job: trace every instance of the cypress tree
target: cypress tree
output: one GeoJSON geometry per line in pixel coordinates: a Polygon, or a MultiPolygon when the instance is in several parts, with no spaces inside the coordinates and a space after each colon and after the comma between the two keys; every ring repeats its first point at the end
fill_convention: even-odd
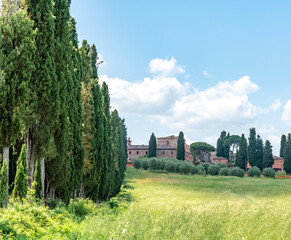
{"type": "Polygon", "coordinates": [[[38,199],[41,199],[42,197],[42,188],[41,171],[41,163],[40,158],[37,158],[36,164],[35,167],[34,176],[34,180],[32,184],[32,187],[34,191],[34,197],[38,199]]]}
{"type": "Polygon", "coordinates": [[[237,166],[245,170],[246,170],[247,158],[247,141],[244,135],[243,133],[241,139],[238,152],[236,157],[235,164],[237,166]]]}
{"type": "Polygon", "coordinates": [[[256,162],[255,166],[256,166],[262,170],[263,168],[262,162],[263,163],[264,147],[263,142],[260,136],[258,135],[257,134],[256,145],[256,162]]]}
{"type": "Polygon", "coordinates": [[[286,173],[290,174],[291,172],[291,134],[289,133],[287,137],[287,139],[284,149],[284,169],[286,172],[286,173]]]}
{"type": "Polygon", "coordinates": [[[284,150],[286,142],[286,135],[282,135],[281,137],[280,148],[280,157],[284,158],[284,150]]]}
{"type": "Polygon", "coordinates": [[[224,149],[224,157],[228,159],[229,161],[229,155],[230,147],[228,143],[229,142],[227,142],[230,137],[230,133],[228,133],[226,137],[225,136],[223,145],[224,149]]]}
{"type": "Polygon", "coordinates": [[[267,140],[266,140],[264,148],[263,157],[262,168],[271,168],[273,166],[274,162],[274,160],[272,152],[272,148],[271,143],[267,140]]]}
{"type": "Polygon", "coordinates": [[[183,132],[180,132],[178,137],[177,144],[177,159],[180,160],[185,160],[185,141],[183,132]]]}
{"type": "Polygon", "coordinates": [[[27,193],[27,173],[26,154],[26,146],[24,145],[23,144],[20,155],[17,162],[17,168],[15,180],[14,185],[13,193],[13,197],[18,198],[21,200],[26,197],[27,193]]]}
{"type": "Polygon", "coordinates": [[[248,140],[247,154],[249,162],[252,167],[257,166],[256,158],[257,142],[256,136],[256,132],[255,128],[251,128],[250,131],[249,142],[248,140]]]}
{"type": "Polygon", "coordinates": [[[8,180],[7,167],[7,163],[8,162],[4,161],[3,162],[0,174],[0,206],[2,209],[5,205],[6,209],[8,206],[8,180]]]}
{"type": "MultiPolygon", "coordinates": [[[[0,108],[0,144],[3,148],[3,157],[7,165],[7,176],[9,173],[9,148],[14,145],[16,141],[19,137],[22,126],[21,125],[23,118],[28,91],[28,84],[34,67],[32,61],[32,56],[34,55],[35,45],[34,39],[35,33],[32,28],[33,22],[29,19],[25,10],[21,9],[17,11],[14,2],[3,0],[2,3],[2,9],[0,21],[0,50],[1,48],[0,56],[0,97],[1,101],[0,108]],[[4,35],[6,40],[1,40],[4,35]]],[[[6,203],[8,203],[8,198],[6,203]]]]}
{"type": "Polygon", "coordinates": [[[157,147],[156,138],[154,134],[155,133],[152,133],[149,141],[149,147],[148,156],[149,158],[156,157],[156,153],[157,147]]]}
{"type": "Polygon", "coordinates": [[[224,143],[226,136],[226,132],[224,131],[222,131],[220,136],[217,142],[217,156],[220,157],[225,157],[224,152],[225,154],[224,149],[224,143]]]}
{"type": "Polygon", "coordinates": [[[29,114],[27,124],[27,143],[28,181],[30,186],[33,179],[35,156],[41,157],[43,163],[45,158],[51,158],[55,157],[56,149],[54,134],[59,125],[58,126],[60,107],[60,85],[62,85],[58,80],[56,75],[55,58],[56,49],[55,32],[55,22],[53,8],[53,2],[50,0],[28,0],[27,2],[29,15],[34,22],[34,28],[37,29],[36,42],[37,49],[34,58],[35,70],[29,83],[30,93],[30,97],[29,114]]]}

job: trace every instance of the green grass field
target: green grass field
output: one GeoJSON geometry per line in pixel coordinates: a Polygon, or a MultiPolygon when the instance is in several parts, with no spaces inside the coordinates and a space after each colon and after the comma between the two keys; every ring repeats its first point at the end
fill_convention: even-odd
{"type": "Polygon", "coordinates": [[[128,168],[127,175],[127,184],[134,188],[129,190],[134,199],[130,204],[129,208],[114,218],[109,217],[103,219],[97,216],[89,219],[83,223],[85,236],[89,239],[194,239],[276,239],[291,239],[291,179],[262,179],[227,177],[182,176],[175,174],[160,174],[128,168]]]}

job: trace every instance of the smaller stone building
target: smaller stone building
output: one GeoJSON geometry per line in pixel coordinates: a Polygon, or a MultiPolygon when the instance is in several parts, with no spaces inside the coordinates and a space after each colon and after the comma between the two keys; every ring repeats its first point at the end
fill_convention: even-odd
{"type": "MultiPolygon", "coordinates": [[[[283,172],[284,170],[284,159],[278,156],[273,156],[274,160],[274,165],[273,163],[272,167],[276,172],[283,172]]],[[[251,164],[250,166],[249,162],[247,162],[247,169],[251,168],[251,164]]]]}

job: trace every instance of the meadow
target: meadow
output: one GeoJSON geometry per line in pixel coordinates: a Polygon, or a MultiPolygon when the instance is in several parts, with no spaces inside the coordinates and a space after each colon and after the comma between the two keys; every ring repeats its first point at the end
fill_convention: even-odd
{"type": "MultiPolygon", "coordinates": [[[[25,232],[25,225],[33,225],[32,231],[36,230],[35,234],[25,235],[37,239],[83,239],[154,239],[176,239],[265,239],[291,239],[291,179],[246,178],[193,175],[189,176],[174,174],[163,174],[140,170],[128,166],[126,181],[121,194],[114,198],[109,202],[101,204],[97,207],[88,201],[72,204],[67,207],[59,206],[52,210],[42,210],[40,214],[38,209],[26,209],[25,217],[30,221],[24,221],[20,224],[14,218],[14,223],[25,232]],[[33,216],[39,217],[37,221],[33,216]],[[50,224],[48,229],[46,224],[50,224]]],[[[18,207],[18,218],[21,219],[21,211],[21,207],[18,207]]],[[[19,239],[29,239],[24,235],[19,239]]]]}

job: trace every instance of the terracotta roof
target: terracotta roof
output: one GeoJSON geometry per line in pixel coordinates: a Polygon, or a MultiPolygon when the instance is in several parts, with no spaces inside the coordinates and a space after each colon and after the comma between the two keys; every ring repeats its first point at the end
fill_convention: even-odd
{"type": "Polygon", "coordinates": [[[160,137],[156,139],[178,139],[178,136],[172,135],[170,136],[164,137],[160,137]]]}

